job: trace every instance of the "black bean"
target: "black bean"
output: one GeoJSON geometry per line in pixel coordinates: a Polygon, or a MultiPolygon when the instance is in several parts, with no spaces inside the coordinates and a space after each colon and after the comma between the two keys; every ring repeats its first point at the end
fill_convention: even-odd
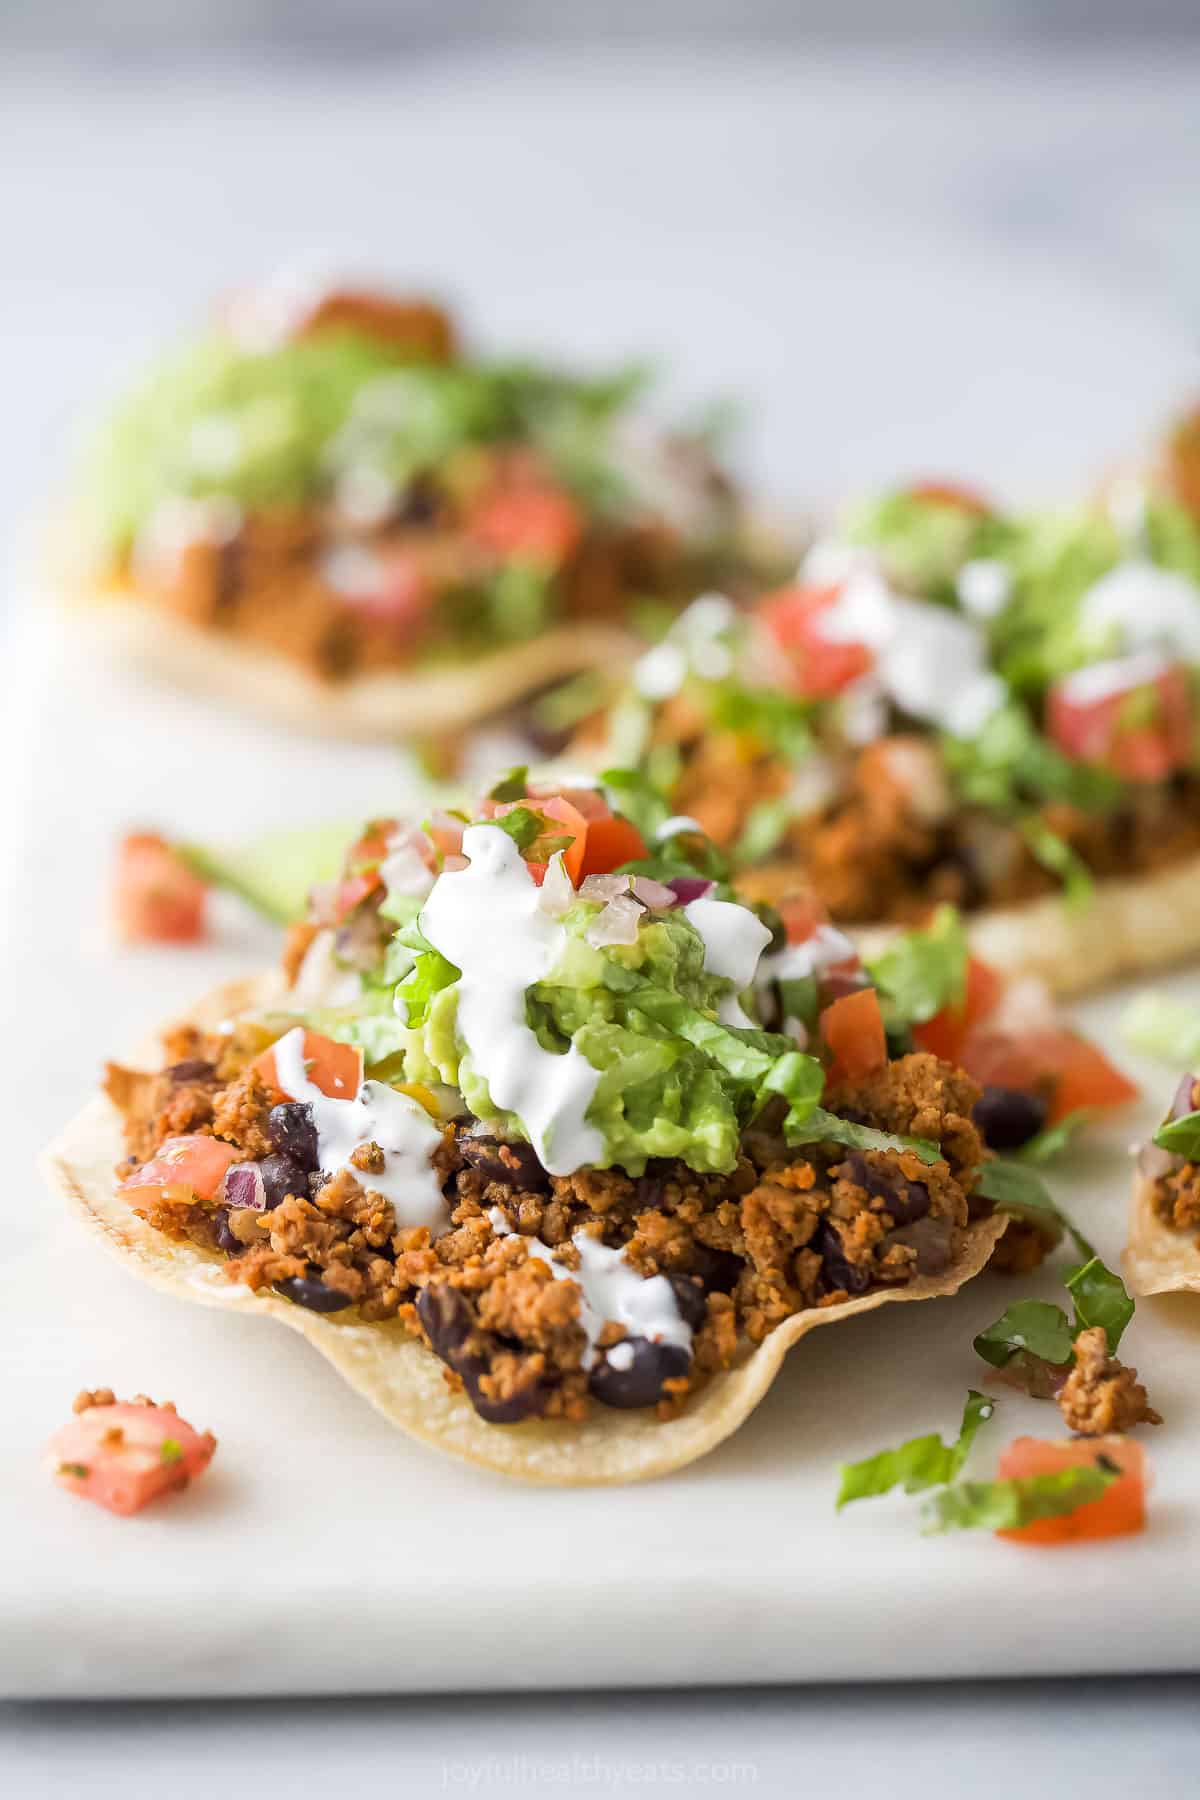
{"type": "Polygon", "coordinates": [[[550,1191],[550,1180],[531,1145],[518,1141],[508,1142],[492,1137],[465,1133],[458,1138],[458,1147],[466,1162],[480,1173],[486,1181],[515,1190],[543,1193],[550,1191]]]}
{"type": "Polygon", "coordinates": [[[343,1310],[351,1305],[352,1301],[346,1294],[326,1286],[320,1279],[311,1276],[286,1278],[276,1283],[276,1291],[293,1302],[315,1312],[325,1314],[343,1310]]]}
{"type": "Polygon", "coordinates": [[[706,1292],[716,1291],[728,1294],[732,1292],[745,1265],[742,1259],[731,1252],[696,1244],[693,1255],[693,1273],[699,1276],[706,1292]]]}
{"type": "Polygon", "coordinates": [[[657,1402],[667,1381],[686,1375],[691,1361],[689,1353],[681,1347],[634,1337],[623,1341],[633,1356],[628,1368],[615,1367],[606,1353],[596,1364],[589,1377],[589,1390],[595,1398],[608,1406],[625,1409],[649,1406],[657,1402]]]}
{"type": "Polygon", "coordinates": [[[824,1292],[843,1290],[850,1294],[861,1294],[869,1287],[871,1279],[870,1264],[851,1263],[846,1257],[841,1237],[832,1222],[823,1220],[812,1242],[812,1246],[822,1258],[821,1286],[824,1292]]]}
{"type": "Polygon", "coordinates": [[[267,1118],[267,1132],[276,1148],[306,1171],[316,1170],[318,1162],[318,1136],[311,1104],[304,1102],[289,1102],[273,1106],[267,1118]]]}
{"type": "Polygon", "coordinates": [[[214,1222],[216,1229],[216,1243],[218,1248],[229,1254],[240,1254],[246,1247],[234,1235],[229,1227],[229,1208],[223,1206],[218,1209],[214,1216],[214,1222]]]}
{"type": "Polygon", "coordinates": [[[989,1148],[1000,1151],[1016,1149],[1030,1140],[1045,1126],[1048,1112],[1048,1101],[1040,1094],[1019,1089],[986,1085],[973,1111],[973,1119],[989,1148]]]}
{"type": "Polygon", "coordinates": [[[693,1331],[698,1330],[707,1318],[707,1304],[703,1285],[697,1277],[675,1273],[666,1276],[675,1295],[678,1309],[683,1320],[693,1331]]]}
{"type": "Polygon", "coordinates": [[[950,1220],[943,1216],[928,1216],[887,1234],[887,1245],[907,1244],[916,1250],[916,1273],[933,1275],[942,1273],[951,1260],[952,1228],[950,1220]]]}
{"type": "Polygon", "coordinates": [[[264,1159],[259,1165],[265,1193],[266,1209],[271,1210],[281,1204],[289,1195],[299,1198],[308,1198],[309,1180],[307,1172],[290,1156],[280,1153],[276,1153],[264,1159]]]}
{"type": "Polygon", "coordinates": [[[216,1077],[216,1067],[212,1062],[202,1059],[188,1059],[169,1066],[165,1071],[167,1078],[173,1083],[177,1084],[214,1081],[216,1077]]]}
{"type": "Polygon", "coordinates": [[[463,1294],[444,1281],[426,1284],[417,1297],[416,1310],[435,1354],[460,1376],[473,1409],[488,1423],[511,1424],[543,1411],[549,1387],[539,1380],[529,1381],[518,1391],[502,1399],[487,1395],[482,1391],[481,1378],[487,1371],[487,1359],[467,1348],[476,1322],[470,1306],[463,1294]]]}
{"type": "Polygon", "coordinates": [[[880,1199],[896,1225],[908,1224],[926,1215],[930,1207],[930,1198],[927,1186],[922,1182],[909,1179],[896,1163],[869,1162],[861,1152],[853,1152],[842,1165],[841,1174],[874,1198],[880,1199]]]}

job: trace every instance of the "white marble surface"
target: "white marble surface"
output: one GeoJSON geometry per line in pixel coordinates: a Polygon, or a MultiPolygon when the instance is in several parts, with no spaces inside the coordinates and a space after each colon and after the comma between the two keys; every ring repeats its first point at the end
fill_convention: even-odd
{"type": "MultiPolygon", "coordinates": [[[[0,204],[6,274],[0,297],[0,509],[17,530],[60,469],[68,417],[215,285],[312,245],[372,267],[431,273],[462,294],[485,335],[605,354],[651,343],[669,356],[681,391],[744,390],[759,410],[747,459],[780,495],[820,497],[906,469],[951,468],[1014,491],[1080,483],[1144,432],[1197,376],[1193,345],[1200,277],[1194,234],[1197,71],[1189,61],[989,58],[986,66],[819,59],[709,62],[593,57],[585,67],[492,60],[350,74],[163,72],[145,86],[10,67],[0,77],[0,204]]],[[[487,1701],[114,1710],[5,1711],[0,1778],[14,1794],[153,1789],[246,1791],[269,1759],[281,1791],[391,1783],[410,1791],[652,1792],[720,1784],[714,1765],[755,1765],[740,1781],[760,1793],[823,1792],[852,1777],[860,1793],[1011,1792],[1018,1745],[1021,1794],[1126,1792],[1135,1779],[1166,1795],[1194,1792],[1194,1690],[1184,1682],[1141,1685],[487,1701]]],[[[123,1019],[160,986],[149,970],[120,982],[123,1019]]],[[[25,870],[15,870],[21,931],[39,929],[25,870]]],[[[70,812],[66,792],[55,828],[93,832],[70,812]]],[[[130,813],[140,804],[136,767],[125,768],[130,813]]]]}

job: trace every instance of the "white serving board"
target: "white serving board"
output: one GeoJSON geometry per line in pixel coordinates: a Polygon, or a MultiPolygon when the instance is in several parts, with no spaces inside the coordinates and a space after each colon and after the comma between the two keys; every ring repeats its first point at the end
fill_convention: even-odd
{"type": "MultiPolygon", "coordinates": [[[[914,1501],[883,1499],[835,1516],[836,1464],[928,1428],[952,1429],[967,1385],[988,1385],[970,1338],[1018,1294],[1055,1292],[1051,1274],[1015,1287],[985,1275],[953,1301],[884,1311],[803,1341],[766,1403],[730,1443],[681,1475],[630,1490],[541,1491],[487,1475],[404,1441],[300,1341],[266,1321],[190,1307],[143,1288],[64,1218],[34,1171],[35,1151],[86,1096],[104,1056],[130,1048],[179,1003],[271,954],[272,935],[230,914],[213,945],[199,951],[118,951],[104,939],[99,894],[117,833],[140,821],[208,835],[396,806],[402,772],[397,756],[276,737],[105,669],[44,623],[18,647],[25,712],[12,720],[8,767],[25,771],[24,807],[5,839],[14,848],[0,984],[8,1002],[0,1081],[5,1116],[6,1251],[0,1276],[0,1694],[11,1696],[168,1696],[662,1684],[1185,1669],[1198,1663],[1191,1570],[1200,1556],[1200,1297],[1143,1303],[1127,1343],[1167,1421],[1151,1446],[1157,1483],[1150,1530],[1116,1547],[1037,1552],[978,1536],[922,1539],[914,1501]],[[221,1440],[213,1472],[186,1495],[131,1521],[117,1520],[55,1489],[39,1466],[38,1449],[82,1385],[165,1396],[221,1440]]],[[[1155,1112],[1155,1100],[1110,1133],[1058,1187],[1110,1260],[1122,1246],[1129,1139],[1155,1112]]],[[[988,1473],[1000,1444],[1023,1430],[1055,1430],[1056,1414],[1000,1387],[1001,1415],[972,1467],[988,1473]]],[[[1110,1031],[1121,1004],[1116,996],[1083,1010],[1093,1028],[1110,1031]]],[[[1200,974],[1171,979],[1200,1002],[1200,974]]],[[[1146,1070],[1164,1094],[1174,1077],[1146,1070]]]]}

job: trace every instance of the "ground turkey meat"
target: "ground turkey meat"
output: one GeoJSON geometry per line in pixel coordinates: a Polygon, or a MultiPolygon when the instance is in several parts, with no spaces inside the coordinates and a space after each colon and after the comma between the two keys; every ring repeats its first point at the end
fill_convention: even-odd
{"type": "Polygon", "coordinates": [[[1104,1327],[1095,1327],[1082,1331],[1074,1341],[1075,1363],[1057,1399],[1066,1425],[1078,1435],[1098,1437],[1126,1432],[1140,1423],[1162,1423],[1160,1415],[1149,1406],[1146,1388],[1137,1381],[1137,1369],[1126,1367],[1109,1354],[1104,1327]]]}
{"type": "Polygon", "coordinates": [[[979,1091],[965,1075],[927,1054],[910,1055],[829,1097],[843,1115],[889,1132],[941,1142],[944,1157],[930,1165],[909,1150],[849,1150],[829,1143],[788,1147],[769,1111],[747,1132],[737,1165],[726,1174],[697,1174],[675,1159],[652,1160],[639,1178],[611,1168],[550,1177],[527,1144],[499,1142],[476,1120],[447,1125],[434,1159],[447,1200],[449,1227],[434,1240],[424,1228],[398,1229],[392,1206],[370,1183],[383,1157],[376,1145],[361,1146],[349,1167],[329,1175],[302,1161],[303,1132],[277,1115],[303,1113],[303,1106],[281,1105],[251,1065],[263,1042],[252,1027],[234,1034],[175,1037],[169,1050],[178,1060],[157,1075],[111,1069],[107,1091],[124,1114],[129,1155],[119,1175],[148,1159],[165,1137],[195,1131],[220,1137],[262,1168],[268,1203],[265,1210],[163,1200],[152,1187],[130,1191],[130,1202],[155,1228],[225,1254],[227,1277],[328,1314],[354,1307],[359,1320],[420,1333],[485,1419],[507,1423],[531,1414],[579,1419],[597,1397],[617,1406],[656,1403],[664,1416],[681,1407],[691,1386],[731,1362],[740,1340],[760,1341],[789,1315],[946,1269],[959,1248],[983,1148],[970,1116],[979,1091]],[[591,1355],[581,1319],[581,1292],[529,1249],[535,1237],[567,1268],[578,1266],[580,1232],[620,1251],[639,1275],[666,1279],[693,1334],[692,1349],[631,1337],[614,1363],[605,1355],[626,1333],[610,1320],[591,1355]]]}

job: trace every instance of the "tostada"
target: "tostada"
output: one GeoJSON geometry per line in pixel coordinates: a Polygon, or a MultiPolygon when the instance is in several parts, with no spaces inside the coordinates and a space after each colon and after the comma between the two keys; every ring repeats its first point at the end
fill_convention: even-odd
{"type": "Polygon", "coordinates": [[[620,810],[621,785],[534,790],[519,770],[463,815],[437,814],[420,827],[375,820],[290,934],[280,971],[220,990],[169,1031],[144,1068],[120,1066],[47,1156],[51,1179],[144,1279],[200,1302],[273,1316],[297,1329],[398,1426],[441,1449],[528,1479],[573,1483],[634,1480],[685,1465],[736,1429],[769,1387],[788,1347],[809,1331],[890,1302],[951,1293],[984,1265],[1008,1220],[986,1195],[984,1127],[1010,1146],[1032,1128],[1011,1116],[953,1058],[970,1006],[966,948],[949,915],[907,938],[872,972],[826,920],[792,918],[734,896],[712,845],[689,826],[647,840],[620,810]]]}
{"type": "Polygon", "coordinates": [[[542,361],[493,360],[466,350],[449,315],[428,300],[290,279],[233,297],[206,331],[149,374],[96,437],[70,518],[68,586],[90,601],[95,627],[187,682],[309,727],[369,737],[459,726],[579,670],[620,663],[647,608],[660,618],[717,580],[737,588],[762,569],[739,496],[704,430],[658,431],[646,418],[638,369],[593,376],[562,371],[542,361]]]}

